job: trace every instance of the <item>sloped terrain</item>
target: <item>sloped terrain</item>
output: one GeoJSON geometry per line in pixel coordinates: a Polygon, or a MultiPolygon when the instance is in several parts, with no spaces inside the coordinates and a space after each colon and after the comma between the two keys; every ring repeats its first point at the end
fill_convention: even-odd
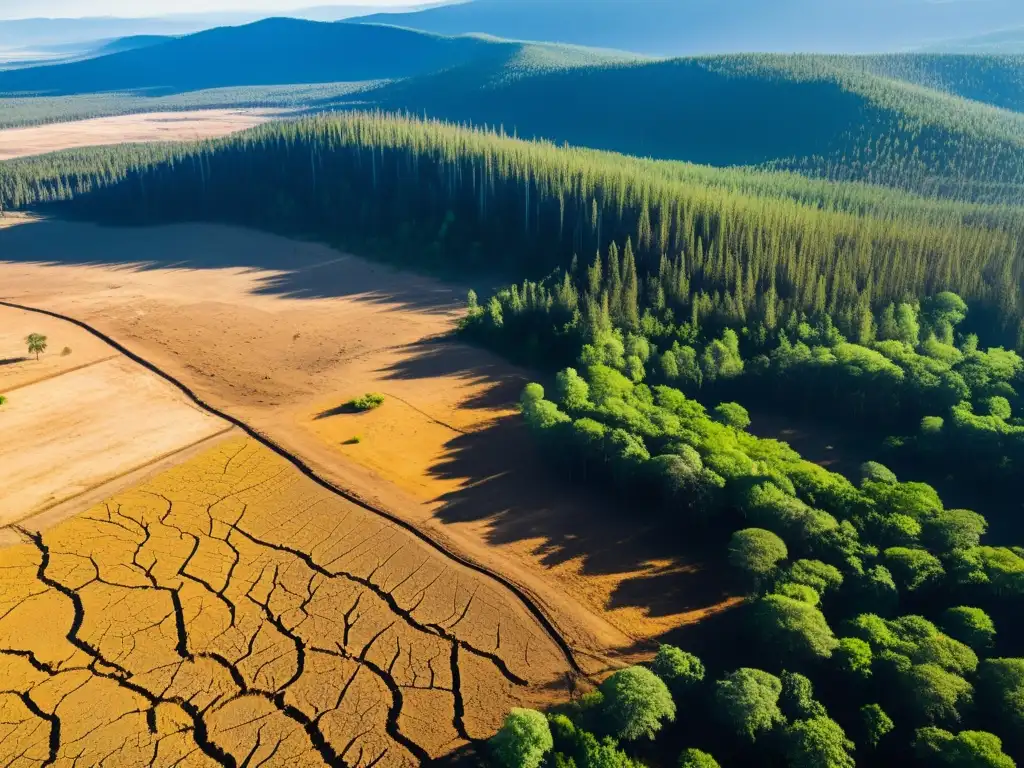
{"type": "Polygon", "coordinates": [[[442,34],[485,33],[507,38],[554,41],[627,50],[658,55],[684,55],[737,52],[804,52],[863,53],[905,50],[950,38],[984,34],[1024,23],[1024,10],[1016,0],[951,0],[943,3],[924,0],[788,0],[768,4],[758,0],[605,0],[588,4],[585,12],[572,0],[474,0],[465,3],[402,14],[375,14],[362,20],[394,24],[442,34]]]}
{"type": "Polygon", "coordinates": [[[980,52],[972,55],[956,55],[920,54],[861,57],[850,57],[836,62],[851,69],[889,77],[1001,108],[1019,112],[1024,110],[1024,55],[984,55],[980,52]]]}
{"type": "Polygon", "coordinates": [[[461,64],[500,44],[475,37],[448,38],[389,27],[314,22],[292,19],[270,19],[240,27],[222,27],[154,45],[54,67],[41,67],[0,72],[0,92],[60,93],[64,94],[154,88],[173,91],[230,86],[358,81],[407,77],[461,64]]]}
{"type": "MultiPolygon", "coordinates": [[[[939,85],[953,77],[944,64],[927,65],[925,60],[803,56],[723,56],[597,65],[524,74],[510,61],[459,67],[386,85],[367,97],[389,109],[496,126],[526,138],[538,138],[639,155],[720,166],[752,165],[838,180],[866,181],[928,194],[986,201],[1019,201],[1024,180],[1024,120],[1022,116],[893,77],[898,74],[939,85]]],[[[981,66],[972,69],[978,77],[963,84],[963,92],[1005,105],[1019,104],[1019,71],[1008,66],[985,75],[981,66]]]]}
{"type": "MultiPolygon", "coordinates": [[[[9,126],[128,112],[237,106],[289,107],[310,112],[375,108],[502,128],[517,135],[658,158],[721,166],[753,166],[833,180],[867,182],[929,195],[988,203],[1019,203],[1024,197],[1024,82],[1020,57],[912,55],[857,56],[759,54],[652,59],[613,50],[472,36],[449,37],[379,24],[321,23],[287,19],[272,19],[241,27],[216,29],[150,46],[65,65],[0,72],[0,94],[6,94],[0,124],[9,126]]],[[[472,2],[425,13],[461,13],[478,5],[472,2]]]]}
{"type": "Polygon", "coordinates": [[[20,157],[38,155],[62,149],[119,144],[126,142],[171,142],[219,137],[263,123],[272,118],[274,114],[260,110],[203,110],[192,112],[160,112],[89,119],[64,123],[0,130],[0,161],[20,157]]]}
{"type": "Polygon", "coordinates": [[[320,488],[253,441],[232,440],[49,531],[18,530],[26,543],[0,551],[0,709],[0,760],[10,766],[118,763],[125,765],[418,765],[471,739],[489,737],[508,707],[535,700],[535,687],[555,682],[567,671],[558,649],[524,610],[499,589],[426,548],[408,534],[320,488]]]}

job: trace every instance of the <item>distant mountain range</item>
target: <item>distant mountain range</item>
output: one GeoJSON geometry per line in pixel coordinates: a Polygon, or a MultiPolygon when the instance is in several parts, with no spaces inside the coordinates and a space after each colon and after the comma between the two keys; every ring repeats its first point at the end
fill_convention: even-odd
{"type": "Polygon", "coordinates": [[[443,34],[485,33],[508,39],[539,40],[618,49],[661,56],[761,52],[866,53],[907,51],[955,38],[986,34],[1024,24],[1024,3],[1019,0],[518,0],[471,0],[467,2],[414,13],[370,15],[360,21],[393,24],[443,34]]]}
{"type": "Polygon", "coordinates": [[[275,102],[309,110],[378,108],[496,127],[518,135],[654,157],[725,166],[741,165],[798,172],[813,177],[864,181],[971,200],[1024,202],[1024,57],[923,55],[845,56],[791,56],[770,54],[657,59],[609,50],[550,43],[526,43],[474,35],[452,37],[386,25],[271,19],[239,27],[224,27],[179,38],[130,38],[112,43],[113,52],[83,61],[0,72],[0,94],[21,94],[19,110],[42,95],[89,99],[100,112],[109,93],[111,105],[133,93],[130,111],[145,109],[145,97],[176,93],[176,108],[197,104],[266,106],[275,102]]]}
{"type": "Polygon", "coordinates": [[[228,86],[290,84],[393,79],[428,73],[463,64],[485,56],[503,46],[513,46],[477,37],[445,37],[387,26],[313,22],[284,18],[270,19],[239,27],[222,27],[86,60],[54,66],[45,66],[0,72],[0,93],[19,92],[65,94],[144,89],[180,91],[228,86]]]}
{"type": "Polygon", "coordinates": [[[995,54],[1014,55],[1024,54],[1024,26],[980,35],[948,40],[927,46],[921,50],[925,52],[968,54],[984,54],[991,55],[995,54]]]}
{"type": "MultiPolygon", "coordinates": [[[[70,44],[83,44],[87,47],[95,47],[101,43],[124,37],[183,35],[223,26],[248,24],[268,17],[279,16],[320,21],[334,21],[374,13],[379,7],[365,5],[323,5],[281,13],[236,12],[184,13],[152,17],[132,18],[103,17],[61,18],[28,17],[10,20],[0,20],[0,49],[15,50],[33,50],[54,54],[70,44]]],[[[0,11],[11,16],[38,13],[39,0],[4,0],[0,11]]],[[[393,6],[394,12],[411,11],[434,7],[442,3],[410,3],[405,6],[393,6]]]]}

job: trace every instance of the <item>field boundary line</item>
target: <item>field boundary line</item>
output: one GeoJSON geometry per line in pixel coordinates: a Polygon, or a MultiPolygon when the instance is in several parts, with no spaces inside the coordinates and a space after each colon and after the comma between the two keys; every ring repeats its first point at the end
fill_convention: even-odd
{"type": "Polygon", "coordinates": [[[0,526],[0,530],[18,527],[29,527],[35,530],[33,526],[26,526],[33,520],[43,515],[57,507],[91,493],[107,485],[115,483],[126,477],[172,458],[177,455],[218,439],[237,429],[236,425],[229,425],[223,429],[169,451],[92,485],[73,495],[54,501],[18,520],[0,526]]]}
{"type": "Polygon", "coordinates": [[[63,371],[55,372],[33,381],[22,384],[12,388],[6,389],[5,393],[13,392],[58,378],[62,376],[77,372],[87,368],[117,359],[120,355],[113,355],[108,357],[73,367],[63,371]]]}
{"type": "Polygon", "coordinates": [[[0,299],[0,306],[33,312],[71,323],[98,338],[136,363],[173,385],[199,407],[239,428],[250,437],[293,465],[304,475],[321,487],[341,497],[347,501],[398,526],[449,559],[502,585],[512,593],[536,620],[561,651],[572,672],[579,676],[590,678],[577,661],[572,648],[537,602],[523,588],[507,577],[450,549],[415,526],[392,513],[367,501],[359,496],[336,485],[320,475],[300,457],[242,420],[206,402],[188,386],[154,364],[136,354],[111,337],[81,320],[49,310],[0,299]]]}

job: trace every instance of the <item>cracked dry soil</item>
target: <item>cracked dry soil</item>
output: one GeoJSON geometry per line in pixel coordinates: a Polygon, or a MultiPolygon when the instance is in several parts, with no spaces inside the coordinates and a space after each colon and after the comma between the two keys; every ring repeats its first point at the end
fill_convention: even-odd
{"type": "Polygon", "coordinates": [[[315,765],[384,766],[418,765],[469,741],[491,736],[510,706],[539,704],[559,691],[568,669],[557,647],[525,609],[501,587],[449,561],[406,532],[326,491],[251,439],[229,441],[46,532],[19,529],[25,543],[0,550],[0,764],[8,766],[71,765],[315,765]]]}

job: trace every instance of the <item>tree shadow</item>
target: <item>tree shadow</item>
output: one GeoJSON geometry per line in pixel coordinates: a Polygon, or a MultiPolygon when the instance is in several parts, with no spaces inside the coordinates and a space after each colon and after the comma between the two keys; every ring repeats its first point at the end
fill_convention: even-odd
{"type": "Polygon", "coordinates": [[[445,314],[461,308],[466,291],[464,287],[348,254],[322,243],[286,237],[241,227],[205,223],[177,224],[138,227],[104,226],[55,218],[48,218],[0,229],[0,263],[52,266],[88,266],[135,272],[158,270],[234,270],[250,276],[254,283],[251,293],[291,299],[318,299],[347,298],[419,312],[445,314]]]}
{"type": "Polygon", "coordinates": [[[861,465],[867,461],[877,459],[878,442],[857,435],[840,427],[823,426],[812,419],[792,417],[775,410],[763,409],[750,409],[751,423],[749,431],[758,437],[778,440],[787,443],[805,459],[844,476],[853,482],[859,483],[861,465]]]}
{"type": "Polygon", "coordinates": [[[9,358],[0,359],[0,367],[12,365],[28,361],[30,358],[23,356],[19,357],[9,358]]]}
{"type": "MultiPolygon", "coordinates": [[[[458,483],[459,489],[440,497],[436,518],[447,524],[484,522],[486,543],[497,546],[528,542],[531,555],[542,568],[553,569],[569,564],[582,577],[594,579],[595,589],[612,590],[605,609],[636,608],[649,618],[679,617],[682,622],[712,614],[737,593],[720,554],[726,551],[726,542],[715,537],[696,537],[684,525],[612,495],[601,482],[588,484],[568,477],[539,447],[518,416],[501,416],[475,431],[456,435],[446,443],[444,457],[428,470],[433,477],[458,483]]],[[[423,340],[407,347],[399,362],[382,371],[387,378],[406,380],[453,376],[473,382],[476,393],[459,404],[461,408],[507,410],[515,404],[527,381],[537,378],[480,349],[442,337],[423,340]]]]}
{"type": "Polygon", "coordinates": [[[497,410],[510,407],[518,401],[523,389],[531,379],[526,373],[490,352],[463,342],[452,333],[422,339],[399,348],[401,353],[399,361],[377,371],[389,380],[413,380],[456,377],[472,385],[475,393],[458,404],[461,409],[497,410]]]}
{"type": "Polygon", "coordinates": [[[348,402],[327,410],[320,412],[313,419],[318,421],[340,415],[357,415],[365,412],[358,409],[350,402],[348,402]]]}
{"type": "Polygon", "coordinates": [[[486,744],[467,744],[444,756],[435,758],[429,763],[437,768],[486,768],[489,764],[486,744]]]}

